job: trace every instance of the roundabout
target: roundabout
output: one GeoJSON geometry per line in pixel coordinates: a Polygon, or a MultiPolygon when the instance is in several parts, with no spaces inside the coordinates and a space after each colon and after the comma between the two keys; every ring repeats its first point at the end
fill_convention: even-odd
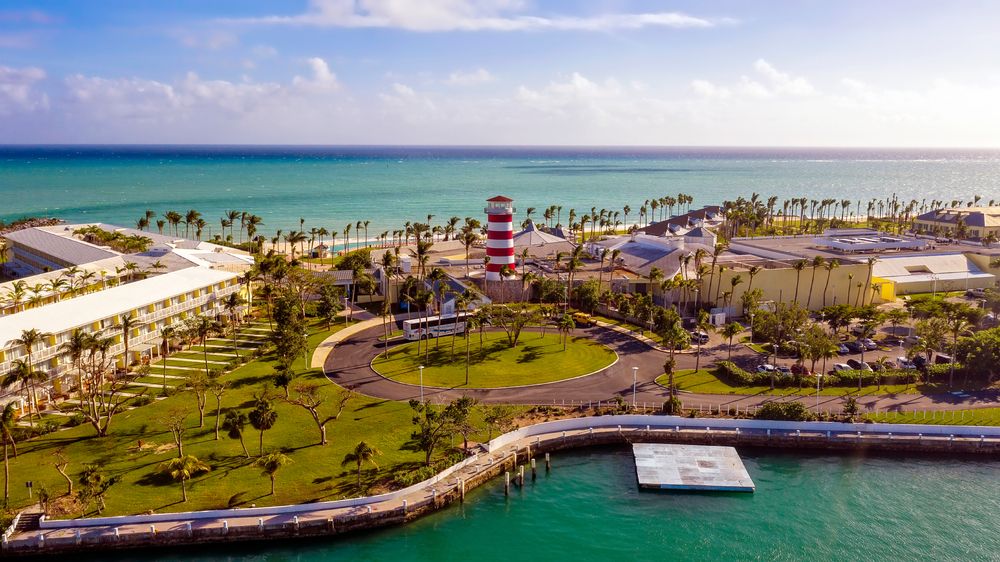
{"type": "MultiPolygon", "coordinates": [[[[443,380],[454,384],[438,386],[430,384],[429,371],[425,368],[424,399],[439,405],[467,395],[481,402],[540,405],[587,404],[618,396],[630,398],[635,388],[636,404],[657,407],[668,397],[667,389],[656,381],[663,373],[663,365],[668,356],[631,336],[605,327],[595,326],[572,330],[571,341],[583,338],[607,348],[617,356],[618,360],[590,374],[579,373],[573,377],[513,383],[505,380],[501,386],[488,386],[480,380],[477,387],[475,373],[481,367],[470,365],[470,386],[464,386],[465,378],[464,338],[456,339],[454,361],[450,360],[451,338],[441,337],[440,348],[454,373],[461,373],[461,379],[453,376],[443,380]]],[[[328,344],[328,351],[319,357],[315,367],[321,367],[330,381],[363,395],[386,400],[404,401],[420,398],[418,362],[409,376],[397,379],[377,373],[372,365],[389,345],[390,361],[398,350],[412,343],[396,339],[384,343],[382,321],[376,318],[359,325],[334,343],[328,344]]],[[[867,412],[891,409],[914,409],[945,410],[972,407],[995,407],[1000,401],[1000,393],[992,390],[958,396],[950,394],[867,394],[858,397],[858,404],[867,412]]],[[[680,389],[680,400],[691,407],[717,408],[757,406],[770,401],[804,401],[812,408],[817,407],[814,387],[810,393],[774,394],[763,392],[715,394],[701,384],[692,384],[680,389]]],[[[736,348],[731,355],[728,345],[712,345],[703,347],[700,363],[705,366],[730,358],[744,365],[758,359],[756,354],[745,348],[736,348]]],[[[676,371],[693,370],[697,360],[693,354],[677,354],[675,367],[676,371]]],[[[839,410],[843,402],[843,397],[822,394],[818,407],[839,410]]],[[[529,342],[539,337],[539,331],[524,331],[521,342],[529,342]]],[[[473,352],[478,349],[478,333],[472,333],[470,344],[473,352]]],[[[434,344],[432,339],[430,352],[433,358],[434,344]]],[[[390,331],[400,330],[398,322],[390,331]]],[[[504,333],[487,331],[503,337],[504,333]]]]}
{"type": "Polygon", "coordinates": [[[480,389],[518,387],[543,384],[581,377],[606,369],[618,360],[617,354],[607,346],[582,336],[570,336],[564,344],[561,333],[524,331],[515,347],[511,347],[504,332],[485,332],[481,340],[478,334],[471,334],[468,340],[461,336],[457,338],[443,337],[438,340],[429,339],[423,342],[408,342],[389,347],[389,359],[382,354],[372,361],[371,366],[374,371],[387,379],[404,384],[421,385],[420,365],[424,366],[422,384],[427,387],[466,389],[480,389]]]}

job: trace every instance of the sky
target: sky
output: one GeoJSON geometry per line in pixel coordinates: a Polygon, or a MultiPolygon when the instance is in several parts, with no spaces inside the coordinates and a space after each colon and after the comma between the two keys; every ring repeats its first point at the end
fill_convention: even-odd
{"type": "Polygon", "coordinates": [[[556,145],[1000,147],[1000,1],[853,0],[684,1],[606,0],[569,1],[527,0],[103,0],[0,1],[0,143],[556,145]]]}

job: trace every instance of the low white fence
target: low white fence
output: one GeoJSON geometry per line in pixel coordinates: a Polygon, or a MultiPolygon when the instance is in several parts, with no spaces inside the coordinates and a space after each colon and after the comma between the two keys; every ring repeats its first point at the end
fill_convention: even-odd
{"type": "Polygon", "coordinates": [[[976,437],[1000,438],[1000,427],[854,423],[826,422],[807,422],[729,419],[710,419],[655,415],[610,415],[559,420],[541,423],[519,429],[497,437],[487,444],[488,451],[494,451],[516,441],[526,438],[568,431],[620,427],[632,429],[649,427],[653,429],[675,428],[703,430],[707,428],[714,429],[773,431],[808,431],[842,433],[861,433],[865,435],[910,435],[976,437]]]}
{"type": "MultiPolygon", "coordinates": [[[[487,451],[492,452],[525,438],[557,435],[569,431],[609,428],[643,429],[647,426],[656,429],[679,428],[703,430],[707,429],[794,431],[807,431],[862,434],[867,435],[911,435],[1000,438],[1000,427],[849,423],[827,422],[795,422],[731,419],[705,419],[656,415],[610,415],[559,420],[532,425],[501,435],[486,444],[487,451]]],[[[43,517],[39,525],[43,529],[78,528],[100,526],[116,526],[190,520],[217,519],[222,520],[241,517],[259,517],[358,507],[401,499],[446,479],[457,471],[478,461],[478,457],[470,457],[429,479],[406,488],[380,495],[333,501],[268,507],[227,509],[131,516],[122,516],[67,520],[48,520],[43,517]]]]}

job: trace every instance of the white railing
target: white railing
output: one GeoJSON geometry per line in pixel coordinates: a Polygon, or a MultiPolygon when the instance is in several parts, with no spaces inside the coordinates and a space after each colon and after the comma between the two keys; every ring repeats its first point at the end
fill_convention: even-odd
{"type": "MultiPolygon", "coordinates": [[[[828,422],[788,422],[763,420],[705,419],[670,416],[638,415],[613,415],[567,419],[541,423],[519,429],[500,436],[486,444],[487,451],[492,452],[523,439],[545,435],[557,437],[564,432],[594,429],[622,428],[633,429],[667,429],[680,428],[702,430],[709,429],[793,431],[846,433],[872,435],[913,435],[1000,438],[1000,427],[846,423],[828,422]]],[[[361,506],[396,500],[424,490],[446,479],[457,471],[481,460],[479,457],[470,457],[426,480],[403,489],[379,495],[342,500],[291,505],[240,509],[226,509],[146,515],[109,517],[69,520],[40,520],[41,529],[51,529],[155,523],[160,522],[268,516],[320,511],[361,506]]]]}
{"type": "Polygon", "coordinates": [[[976,437],[1000,438],[1000,427],[861,423],[773,421],[769,420],[691,418],[675,416],[649,415],[613,415],[607,416],[576,418],[546,422],[522,428],[495,438],[487,444],[487,450],[492,451],[524,438],[566,431],[586,430],[592,428],[622,427],[632,429],[649,427],[654,429],[675,428],[703,430],[707,428],[714,429],[773,431],[795,431],[845,433],[872,435],[910,435],[976,437]]]}

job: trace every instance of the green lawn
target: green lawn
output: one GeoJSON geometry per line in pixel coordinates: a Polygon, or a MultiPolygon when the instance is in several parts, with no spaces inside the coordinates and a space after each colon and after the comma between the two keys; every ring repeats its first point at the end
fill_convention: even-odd
{"type": "MultiPolygon", "coordinates": [[[[678,389],[695,393],[708,394],[734,394],[745,395],[768,394],[784,396],[792,395],[813,396],[817,393],[815,386],[799,389],[798,387],[776,388],[772,391],[769,386],[733,386],[720,379],[711,370],[701,369],[697,371],[689,369],[676,371],[674,379],[678,389]]],[[[925,392],[942,391],[934,385],[914,385],[898,385],[864,386],[859,394],[857,387],[825,387],[819,392],[822,396],[840,396],[849,395],[856,396],[903,394],[919,394],[925,392]]],[[[667,375],[662,375],[655,380],[658,385],[667,386],[667,375]]]]}
{"type": "Polygon", "coordinates": [[[429,357],[425,359],[423,352],[417,357],[417,341],[391,348],[389,360],[380,356],[373,364],[374,369],[387,378],[403,383],[420,384],[419,365],[425,365],[422,384],[434,387],[493,388],[543,383],[567,379],[597,371],[613,363],[617,356],[611,349],[585,338],[570,338],[565,352],[559,333],[523,332],[516,347],[510,349],[504,332],[485,332],[484,345],[480,354],[478,334],[470,334],[471,358],[469,384],[465,384],[466,368],[464,339],[457,338],[454,355],[451,355],[451,337],[441,337],[439,345],[433,339],[428,341],[430,348],[429,357]]]}
{"type": "Polygon", "coordinates": [[[905,412],[901,413],[895,412],[865,415],[865,419],[881,423],[953,425],[970,425],[993,426],[1000,425],[1000,408],[985,408],[981,409],[959,410],[933,412],[931,411],[905,412]]]}
{"type": "MultiPolygon", "coordinates": [[[[354,399],[339,420],[328,424],[329,445],[319,446],[319,432],[306,410],[283,401],[281,391],[274,391],[278,423],[264,435],[264,450],[280,449],[294,461],[277,473],[277,495],[269,497],[269,483],[243,454],[239,442],[222,435],[219,441],[214,440],[215,400],[210,395],[204,428],[199,428],[195,396],[187,391],[116,416],[109,437],[97,438],[89,424],[59,431],[18,445],[19,456],[11,461],[11,506],[22,507],[29,503],[23,481],[32,480],[36,492],[45,487],[55,498],[66,492],[66,483],[54,468],[54,452],[61,448],[70,460],[68,470],[75,482],[85,464],[97,464],[109,474],[122,479],[108,491],[106,515],[221,508],[226,507],[235,495],[241,505],[269,505],[333,499],[357,495],[354,473],[339,464],[347,452],[363,439],[380,449],[378,476],[367,475],[365,480],[387,476],[391,471],[411,469],[424,459],[422,453],[405,448],[410,436],[412,412],[407,404],[360,397],[354,399]],[[164,480],[157,470],[160,463],[175,456],[171,436],[163,424],[164,417],[176,409],[186,410],[188,426],[184,436],[184,450],[211,465],[212,471],[194,478],[189,487],[189,502],[180,504],[180,485],[164,480]]],[[[228,409],[249,410],[255,393],[262,391],[274,373],[274,362],[268,359],[250,363],[225,376],[230,388],[223,399],[223,416],[228,409]]],[[[299,374],[295,382],[312,381],[323,385],[323,393],[330,399],[341,390],[316,370],[306,371],[301,360],[295,367],[299,374]]],[[[248,424],[244,437],[252,455],[257,453],[258,433],[248,424]]],[[[321,327],[311,326],[309,342],[312,349],[330,333],[321,327]]],[[[159,384],[155,372],[142,380],[159,384]]]]}

